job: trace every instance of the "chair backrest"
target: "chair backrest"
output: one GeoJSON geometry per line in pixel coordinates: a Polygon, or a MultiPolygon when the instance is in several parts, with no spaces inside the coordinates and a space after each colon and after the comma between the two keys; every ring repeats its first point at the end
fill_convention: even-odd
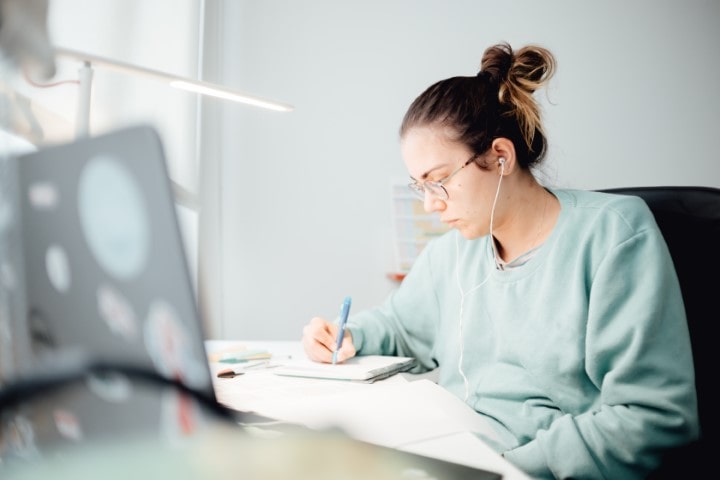
{"type": "Polygon", "coordinates": [[[703,458],[714,454],[709,449],[718,433],[719,412],[718,407],[720,397],[717,393],[717,386],[713,385],[717,376],[715,369],[717,363],[715,323],[720,317],[718,306],[718,283],[717,276],[720,272],[720,189],[708,187],[676,186],[660,186],[656,187],[636,187],[605,189],[604,192],[639,196],[646,202],[652,212],[669,248],[679,279],[685,307],[693,351],[699,414],[702,439],[695,446],[703,458]]]}

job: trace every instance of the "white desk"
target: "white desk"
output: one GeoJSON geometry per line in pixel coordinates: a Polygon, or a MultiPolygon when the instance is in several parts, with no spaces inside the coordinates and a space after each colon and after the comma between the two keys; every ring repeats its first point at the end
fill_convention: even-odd
{"type": "MultiPolygon", "coordinates": [[[[215,375],[218,370],[234,366],[226,363],[210,363],[216,396],[220,402],[234,409],[253,412],[283,421],[318,429],[337,427],[352,437],[363,441],[500,473],[508,480],[529,480],[525,474],[508,462],[471,432],[480,432],[492,436],[492,429],[466,404],[424,376],[400,374],[371,384],[274,376],[271,368],[250,368],[245,374],[231,379],[219,378],[215,375]]],[[[300,342],[223,341],[211,340],[206,342],[207,352],[211,353],[230,348],[235,345],[243,345],[252,350],[267,350],[281,363],[287,356],[305,357],[300,342]]]]}

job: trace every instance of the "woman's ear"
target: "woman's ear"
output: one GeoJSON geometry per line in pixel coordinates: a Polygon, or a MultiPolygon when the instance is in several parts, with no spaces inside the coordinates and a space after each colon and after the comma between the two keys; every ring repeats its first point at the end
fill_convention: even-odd
{"type": "Polygon", "coordinates": [[[501,137],[494,140],[491,147],[492,154],[496,157],[497,161],[496,165],[499,174],[503,175],[507,175],[511,173],[515,170],[516,164],[515,150],[512,141],[506,138],[501,137]]]}

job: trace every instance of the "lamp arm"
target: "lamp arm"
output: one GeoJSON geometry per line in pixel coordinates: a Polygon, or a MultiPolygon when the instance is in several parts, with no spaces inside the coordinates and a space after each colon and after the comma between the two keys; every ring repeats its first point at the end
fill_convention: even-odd
{"type": "Polygon", "coordinates": [[[212,96],[272,110],[287,112],[295,109],[292,105],[260,97],[243,92],[231,89],[221,85],[196,80],[166,73],[159,71],[138,66],[123,62],[60,47],[55,47],[56,56],[69,58],[95,65],[135,75],[142,75],[166,82],[173,87],[205,95],[212,96]]]}

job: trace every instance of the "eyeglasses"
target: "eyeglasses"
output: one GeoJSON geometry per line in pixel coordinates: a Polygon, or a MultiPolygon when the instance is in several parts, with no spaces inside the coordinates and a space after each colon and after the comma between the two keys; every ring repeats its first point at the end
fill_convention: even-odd
{"type": "Polygon", "coordinates": [[[447,176],[438,181],[426,181],[422,183],[414,182],[408,184],[408,186],[415,195],[424,201],[426,192],[442,200],[449,200],[449,195],[444,185],[446,183],[466,166],[473,162],[478,156],[478,154],[473,154],[467,161],[447,176]]]}

